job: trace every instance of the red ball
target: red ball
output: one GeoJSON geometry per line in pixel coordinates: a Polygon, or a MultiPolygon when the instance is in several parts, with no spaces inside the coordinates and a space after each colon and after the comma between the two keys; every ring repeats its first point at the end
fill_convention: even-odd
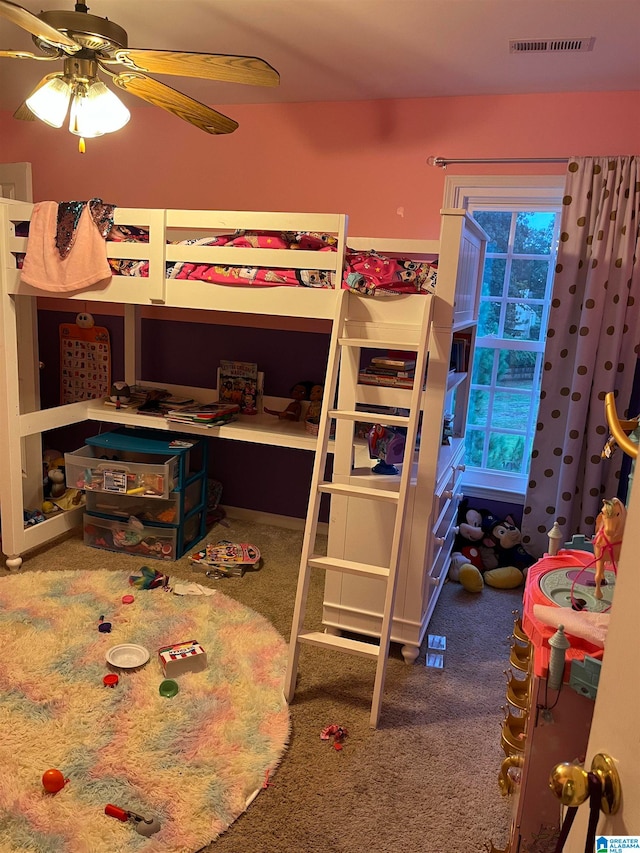
{"type": "Polygon", "coordinates": [[[55,793],[61,790],[65,786],[66,781],[62,773],[57,769],[47,769],[42,777],[42,783],[46,791],[50,793],[55,793]]]}

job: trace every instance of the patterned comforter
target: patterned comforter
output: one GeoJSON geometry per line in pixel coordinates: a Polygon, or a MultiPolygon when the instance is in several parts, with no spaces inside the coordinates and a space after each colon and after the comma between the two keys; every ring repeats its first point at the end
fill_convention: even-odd
{"type": "MultiPolygon", "coordinates": [[[[386,257],[374,251],[364,252],[347,248],[342,286],[359,293],[387,295],[402,293],[431,293],[435,290],[437,275],[437,260],[420,262],[386,257]]],[[[181,261],[167,264],[167,278],[188,279],[235,286],[299,286],[319,288],[330,288],[334,286],[334,274],[326,270],[247,267],[234,265],[199,264],[181,261]]],[[[336,239],[331,235],[307,232],[253,232],[239,231],[232,234],[182,241],[181,245],[227,246],[331,252],[336,252],[336,239]]],[[[114,274],[133,276],[148,276],[148,262],[113,259],[110,263],[114,274]]],[[[142,229],[116,226],[109,235],[108,240],[148,242],[148,233],[142,229]]]]}

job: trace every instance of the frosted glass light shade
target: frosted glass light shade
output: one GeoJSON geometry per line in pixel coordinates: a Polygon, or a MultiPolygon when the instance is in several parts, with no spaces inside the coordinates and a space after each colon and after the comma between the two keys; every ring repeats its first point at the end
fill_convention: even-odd
{"type": "Polygon", "coordinates": [[[87,99],[88,103],[87,107],[94,123],[101,133],[110,133],[119,130],[126,125],[130,118],[130,112],[118,97],[101,81],[97,81],[88,88],[87,99]]]}
{"type": "Polygon", "coordinates": [[[69,127],[69,131],[74,134],[84,138],[93,138],[102,135],[103,131],[99,128],[97,111],[92,106],[87,96],[87,91],[85,87],[81,85],[76,88],[71,105],[69,127]]]}
{"type": "Polygon", "coordinates": [[[67,112],[71,95],[71,86],[60,77],[54,77],[36,91],[26,100],[26,104],[30,111],[40,119],[51,126],[58,128],[62,126],[67,112]]]}

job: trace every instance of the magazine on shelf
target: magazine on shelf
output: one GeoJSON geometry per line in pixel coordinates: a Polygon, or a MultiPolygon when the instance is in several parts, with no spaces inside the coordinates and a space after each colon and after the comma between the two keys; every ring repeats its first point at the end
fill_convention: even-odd
{"type": "Polygon", "coordinates": [[[218,398],[220,402],[238,404],[240,414],[255,415],[260,411],[261,391],[263,383],[263,374],[258,371],[257,364],[223,359],[221,360],[217,378],[218,398]]]}
{"type": "Polygon", "coordinates": [[[165,412],[167,420],[179,423],[189,423],[204,426],[217,426],[235,420],[239,412],[239,405],[232,403],[214,401],[207,403],[196,403],[165,412]]]}

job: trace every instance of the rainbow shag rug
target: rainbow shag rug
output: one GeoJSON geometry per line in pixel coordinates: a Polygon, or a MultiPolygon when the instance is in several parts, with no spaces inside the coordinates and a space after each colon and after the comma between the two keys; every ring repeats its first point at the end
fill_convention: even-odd
{"type": "Polygon", "coordinates": [[[0,839],[2,853],[192,853],[219,836],[247,807],[280,761],[289,739],[289,711],[282,694],[287,651],[284,639],[265,618],[219,592],[211,596],[178,596],[162,589],[140,590],[130,587],[125,572],[30,572],[0,578],[0,839]],[[156,652],[161,646],[196,639],[207,652],[207,670],[178,675],[179,692],[171,699],[159,694],[163,676],[156,652]],[[109,648],[124,643],[140,644],[150,651],[150,661],[136,670],[116,670],[105,661],[109,648]],[[161,822],[161,830],[147,839],[136,832],[134,820],[123,822],[104,814],[107,803],[161,822]],[[44,771],[56,767],[70,781],[58,793],[46,793],[41,782],[44,771]],[[104,686],[103,679],[111,671],[120,675],[116,687],[104,686]],[[113,625],[110,634],[98,631],[100,616],[113,625]],[[122,596],[132,592],[135,602],[123,605],[122,596]]]}

